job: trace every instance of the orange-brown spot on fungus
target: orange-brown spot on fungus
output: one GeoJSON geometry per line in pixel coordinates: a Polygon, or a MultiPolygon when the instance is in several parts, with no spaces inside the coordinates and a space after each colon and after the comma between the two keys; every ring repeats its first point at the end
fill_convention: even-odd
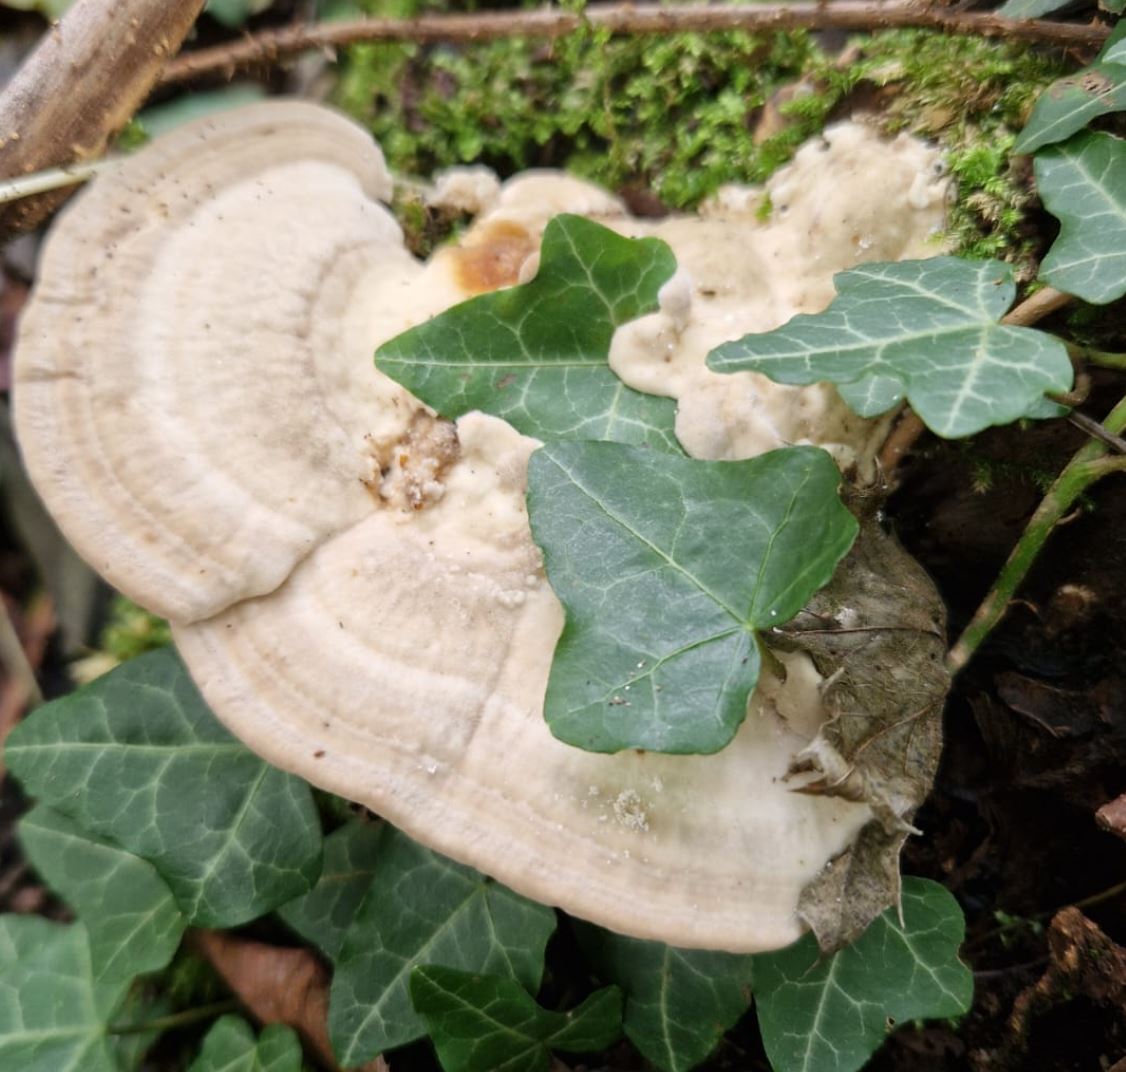
{"type": "Polygon", "coordinates": [[[526,259],[538,249],[538,240],[519,224],[505,220],[498,220],[483,227],[471,244],[450,250],[455,277],[460,287],[470,294],[484,293],[517,283],[520,269],[526,259]]]}

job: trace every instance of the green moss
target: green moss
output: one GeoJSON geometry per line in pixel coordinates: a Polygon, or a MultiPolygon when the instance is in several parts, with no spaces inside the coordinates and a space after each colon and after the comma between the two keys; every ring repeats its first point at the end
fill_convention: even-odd
{"type": "Polygon", "coordinates": [[[1059,61],[1024,44],[911,30],[887,32],[856,42],[860,52],[847,77],[856,84],[866,83],[883,91],[880,112],[882,125],[889,133],[904,130],[936,140],[942,147],[957,189],[949,216],[948,233],[956,252],[972,257],[997,257],[1013,262],[1021,279],[1032,279],[1040,250],[1032,215],[1035,205],[1027,159],[1009,155],[1016,137],[1041,90],[1067,70],[1059,61]]]}
{"type": "MultiPolygon", "coordinates": [[[[369,125],[397,171],[423,175],[457,163],[485,163],[504,175],[531,166],[562,166],[618,191],[651,191],[670,208],[689,208],[724,182],[760,182],[787,161],[797,146],[855,103],[874,111],[889,134],[906,129],[940,142],[958,187],[948,229],[956,250],[968,255],[1011,259],[1026,278],[1038,251],[1029,218],[1032,202],[1026,162],[1008,156],[1014,139],[1039,91],[1062,72],[1062,65],[1023,45],[916,30],[890,31],[854,40],[846,65],[820,51],[807,33],[756,35],[740,32],[629,38],[586,29],[551,43],[513,39],[462,47],[378,44],[353,47],[343,68],[337,103],[369,125]],[[768,101],[784,122],[771,124],[769,137],[755,134],[768,101]],[[782,104],[782,88],[799,86],[782,104]]],[[[419,0],[394,0],[396,12],[422,9],[419,0]]],[[[369,9],[387,13],[387,6],[369,0],[369,9]]]]}
{"type": "Polygon", "coordinates": [[[825,120],[823,115],[797,123],[803,128],[755,145],[754,121],[771,93],[799,77],[816,53],[805,34],[787,34],[766,38],[739,32],[710,35],[682,34],[661,38],[612,38],[603,32],[579,32],[550,44],[514,39],[457,49],[371,44],[352,49],[339,86],[338,104],[370,125],[394,169],[421,175],[457,163],[481,162],[504,174],[532,166],[562,166],[612,188],[647,188],[672,207],[690,207],[725,181],[761,181],[825,120]]]}
{"type": "Polygon", "coordinates": [[[125,598],[118,595],[111,605],[107,623],[100,637],[101,649],[119,663],[153,650],[172,644],[170,628],[166,621],[144,610],[125,598]]]}

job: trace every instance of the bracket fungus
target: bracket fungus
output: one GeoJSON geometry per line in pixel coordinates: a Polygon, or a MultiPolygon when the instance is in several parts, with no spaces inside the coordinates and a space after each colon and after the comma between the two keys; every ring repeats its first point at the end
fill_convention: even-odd
{"type": "Polygon", "coordinates": [[[93,184],[59,220],[45,247],[40,280],[21,327],[16,366],[16,424],[28,467],[45,501],[79,551],[126,595],[172,621],[177,647],[217,716],[269,761],[375,810],[421,841],[536,898],[617,930],[678,945],[754,951],[786,946],[811,924],[827,947],[848,937],[894,898],[897,848],[932,775],[941,695],[941,607],[922,574],[872,521],[839,576],[798,621],[758,688],[732,744],[714,755],[590,754],[553,739],[542,716],[544,688],[564,614],[544,576],[524,505],[527,460],[538,444],[499,419],[472,412],[450,425],[374,369],[376,346],[467,296],[532,276],[542,227],[559,210],[593,215],[628,235],[660,235],[674,248],[681,270],[662,292],[661,310],[618,331],[610,363],[629,384],[679,399],[678,434],[690,455],[740,459],[790,441],[822,443],[845,465],[865,468],[884,430],[851,414],[829,387],[783,388],[752,374],[718,377],[703,366],[711,345],[827,304],[833,272],[863,259],[917,256],[942,220],[944,187],[933,152],[908,138],[889,143],[855,123],[832,130],[769,183],[773,222],[760,223],[745,194],[728,190],[705,218],[635,221],[611,195],[569,177],[533,173],[496,187],[476,174],[467,197],[486,208],[459,243],[418,264],[385,206],[392,184],[378,148],[349,120],[310,104],[272,101],[204,120],[166,135],[93,184]],[[848,602],[850,569],[880,597],[848,602]]]}

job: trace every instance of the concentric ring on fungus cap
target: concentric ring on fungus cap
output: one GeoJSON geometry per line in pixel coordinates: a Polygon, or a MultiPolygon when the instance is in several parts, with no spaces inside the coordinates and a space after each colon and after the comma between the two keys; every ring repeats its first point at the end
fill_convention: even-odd
{"type": "Polygon", "coordinates": [[[796,793],[783,781],[790,761],[824,721],[816,672],[806,655],[785,655],[786,682],[765,674],[734,743],[711,757],[586,753],[554,740],[542,718],[543,691],[562,616],[531,541],[523,498],[527,458],[536,445],[497,419],[470,413],[452,430],[375,371],[370,356],[378,343],[462,297],[440,257],[426,271],[404,251],[400,230],[378,199],[390,196],[390,182],[379,151],[361,129],[328,110],[295,102],[270,102],[209,118],[166,135],[98,181],[59,219],[17,345],[15,419],[28,466],[44,499],[80,552],[126,595],[173,620],[175,640],[196,682],[222,722],[269,761],[375,810],[425,844],[484,871],[523,893],[624,933],[681,945],[752,951],[781,947],[799,937],[798,896],[872,816],[866,805],[796,793]]]}

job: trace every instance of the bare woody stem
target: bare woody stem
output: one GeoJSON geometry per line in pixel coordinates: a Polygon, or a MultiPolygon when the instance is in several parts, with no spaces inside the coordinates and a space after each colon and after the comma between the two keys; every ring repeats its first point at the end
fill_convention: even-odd
{"type": "MultiPolygon", "coordinates": [[[[1126,457],[1109,455],[1106,444],[1093,439],[1079,450],[1056,479],[1033,515],[988,594],[947,656],[946,665],[952,674],[960,671],[1003,618],[1015,593],[1024,580],[1054,528],[1086,490],[1103,477],[1113,472],[1126,472],[1126,457]]],[[[1103,428],[1111,434],[1118,434],[1126,428],[1126,398],[1123,398],[1103,422],[1103,428]]]]}
{"type": "MultiPolygon", "coordinates": [[[[122,127],[145,99],[168,58],[176,53],[203,6],[204,0],[183,0],[177,4],[161,0],[76,0],[59,23],[53,26],[0,94],[0,177],[10,179],[95,158],[102,154],[109,137],[122,127]]],[[[56,189],[0,207],[0,234],[31,229],[66,198],[67,190],[56,189]]]]}
{"type": "Polygon", "coordinates": [[[183,55],[165,67],[161,84],[180,82],[215,73],[230,75],[240,67],[273,61],[303,51],[375,41],[441,42],[480,41],[519,36],[549,38],[565,35],[585,26],[622,34],[663,34],[682,31],[706,32],[738,29],[766,32],[800,29],[838,29],[859,31],[903,27],[937,28],[952,33],[999,36],[1060,45],[1099,47],[1109,31],[1099,26],[1003,18],[991,13],[962,12],[943,7],[899,0],[837,0],[829,2],[797,2],[724,5],[594,4],[579,12],[554,9],[423,16],[409,19],[368,18],[321,24],[301,24],[257,34],[236,42],[183,55]]]}

